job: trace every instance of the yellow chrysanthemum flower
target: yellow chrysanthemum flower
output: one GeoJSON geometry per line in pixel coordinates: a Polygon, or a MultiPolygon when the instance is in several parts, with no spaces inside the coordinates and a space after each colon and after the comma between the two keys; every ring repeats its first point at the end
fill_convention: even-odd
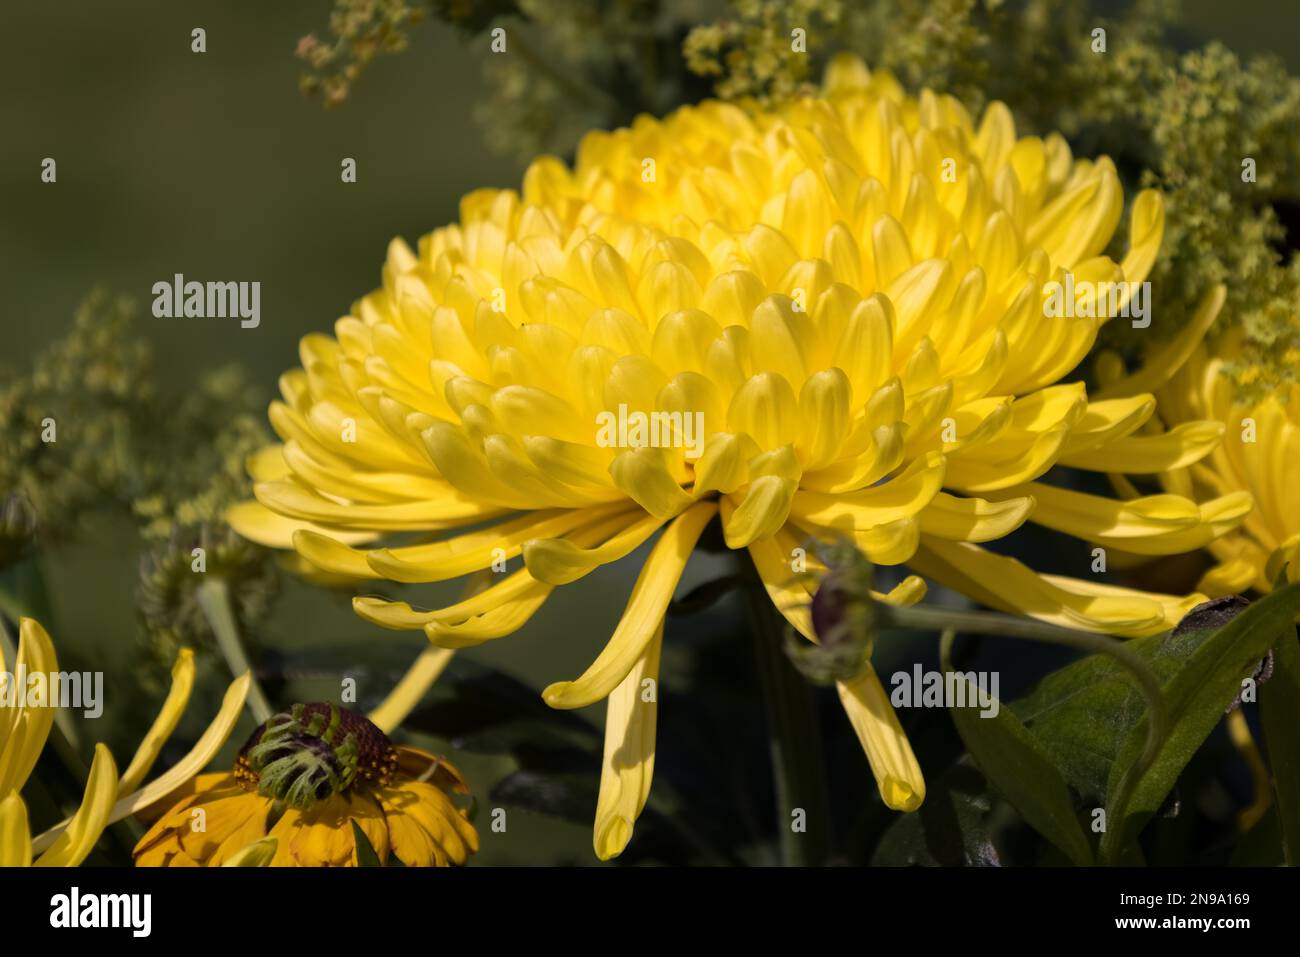
{"type": "MultiPolygon", "coordinates": [[[[928,92],[909,98],[892,77],[846,58],[829,70],[823,94],[771,109],[708,102],[581,141],[574,170],[545,157],[528,169],[521,192],[488,189],[465,197],[459,222],[422,238],[418,253],[392,242],[382,284],[325,334],[301,341],[302,368],[286,374],[270,420],[283,442],[252,461],[257,502],[236,507],[229,519],[248,538],[295,551],[322,571],[362,578],[432,583],[522,555],[525,567],[471,598],[431,612],[371,597],[353,603],[362,618],[392,629],[421,629],[442,648],[472,646],[519,630],[554,589],[628,554],[661,530],[614,635],[584,675],[544,689],[547,703],[571,709],[609,698],[606,757],[596,827],[596,852],[605,858],[621,851],[649,790],[654,751],[654,705],[640,701],[638,683],[656,673],[664,612],[700,534],[718,513],[728,546],[748,550],[777,608],[810,640],[807,588],[793,577],[791,558],[806,539],[845,533],[878,565],[905,564],[990,606],[1060,624],[1130,636],[1167,630],[1203,596],[1169,597],[1043,574],[980,547],[1030,521],[1094,542],[1156,556],[1201,547],[1243,520],[1250,499],[1234,492],[1203,504],[1169,494],[1120,503],[1039,482],[1055,463],[1100,471],[1159,472],[1210,453],[1219,428],[1135,438],[1156,407],[1151,395],[1091,402],[1081,381],[1062,384],[1124,301],[1047,317],[1048,283],[1140,283],[1149,273],[1164,233],[1161,197],[1145,191],[1133,203],[1128,251],[1119,263],[1103,255],[1122,216],[1123,194],[1111,160],[1075,160],[1061,136],[1017,138],[1008,108],[993,103],[977,126],[957,100],[928,92]],[[669,441],[610,441],[636,412],[670,424],[669,441]],[[395,531],[428,535],[423,544],[358,548],[395,531]]],[[[880,682],[870,668],[838,690],[889,807],[918,808],[925,782],[880,682]]],[[[915,603],[926,586],[912,575],[883,600],[915,603]]]]}
{"type": "Polygon", "coordinates": [[[1161,418],[1173,425],[1205,417],[1225,423],[1225,440],[1205,459],[1164,476],[1165,487],[1179,495],[1220,495],[1249,492],[1257,506],[1240,527],[1210,542],[1207,547],[1218,563],[1202,579],[1199,587],[1211,596],[1270,591],[1284,568],[1288,582],[1300,581],[1300,501],[1290,496],[1289,483],[1300,468],[1300,385],[1290,384],[1251,405],[1238,400],[1232,378],[1223,369],[1239,352],[1240,334],[1229,334],[1217,343],[1212,353],[1203,343],[1160,391],[1161,418]]]}
{"type": "Polygon", "coordinates": [[[53,644],[45,629],[35,620],[23,618],[19,627],[19,645],[12,673],[6,669],[2,646],[0,657],[0,866],[77,866],[90,854],[106,826],[123,818],[181,786],[218,751],[238,717],[248,685],[246,676],[232,683],[219,714],[188,756],[145,788],[139,788],[180,719],[189,700],[195,672],[192,652],[183,649],[173,669],[171,690],[159,714],[120,779],[112,755],[104,744],[97,744],[81,806],[73,817],[33,839],[29,831],[27,808],[19,793],[40,757],[55,720],[54,677],[60,674],[53,644]]]}
{"type": "MultiPolygon", "coordinates": [[[[1206,544],[1216,563],[1201,578],[1197,587],[1212,597],[1271,591],[1282,573],[1289,582],[1300,581],[1300,507],[1287,495],[1288,481],[1300,464],[1300,384],[1281,385],[1262,400],[1245,402],[1226,367],[1241,357],[1244,331],[1236,327],[1217,337],[1212,346],[1204,338],[1226,295],[1221,287],[1186,327],[1133,374],[1125,377],[1119,357],[1104,355],[1097,367],[1108,394],[1127,394],[1139,389],[1152,389],[1159,395],[1160,415],[1148,428],[1172,426],[1172,432],[1203,427],[1207,418],[1224,424],[1224,440],[1209,456],[1158,476],[1164,489],[1179,496],[1249,494],[1256,505],[1243,524],[1206,544]]],[[[1238,817],[1244,832],[1265,814],[1273,797],[1270,774],[1241,709],[1227,715],[1228,734],[1252,774],[1255,798],[1238,817]]],[[[1134,497],[1139,493],[1123,475],[1111,476],[1120,492],[1134,497]]],[[[1300,356],[1280,355],[1282,365],[1295,365],[1300,356]]]]}
{"type": "Polygon", "coordinates": [[[361,829],[382,863],[392,855],[407,866],[445,866],[464,863],[479,847],[477,831],[445,792],[469,793],[464,780],[453,765],[416,749],[396,746],[370,720],[334,705],[309,703],[275,716],[256,730],[240,752],[234,771],[198,776],[190,792],[164,813],[139,842],[134,853],[138,866],[223,866],[267,837],[275,840],[271,866],[357,866],[358,856],[352,822],[361,829]]]}

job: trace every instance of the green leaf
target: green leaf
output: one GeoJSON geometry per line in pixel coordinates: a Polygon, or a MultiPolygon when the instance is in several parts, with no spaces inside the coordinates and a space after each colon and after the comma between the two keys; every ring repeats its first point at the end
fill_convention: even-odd
{"type": "Polygon", "coordinates": [[[1128,731],[1112,765],[1108,782],[1107,827],[1101,842],[1101,859],[1115,862],[1148,819],[1158,811],[1186,763],[1224,715],[1224,710],[1241,692],[1243,679],[1253,674],[1279,636],[1292,631],[1292,623],[1300,607],[1300,582],[1280,589],[1240,611],[1242,599],[1221,599],[1195,608],[1164,643],[1170,646],[1185,646],[1191,649],[1163,688],[1171,723],[1146,769],[1136,767],[1146,741],[1146,719],[1128,731]]]}
{"type": "Polygon", "coordinates": [[[1260,687],[1260,714],[1276,800],[1276,807],[1285,853],[1285,861],[1288,866],[1300,866],[1300,648],[1293,633],[1289,634],[1285,631],[1274,647],[1274,669],[1271,679],[1260,687]]]}
{"type": "MultiPolygon", "coordinates": [[[[984,715],[978,704],[948,709],[958,732],[975,762],[994,787],[1003,794],[1032,827],[1056,846],[1076,864],[1083,866],[1093,863],[1092,849],[1078,819],[1068,786],[1046,752],[1009,708],[1005,708],[990,694],[986,700],[992,715],[984,715]]],[[[953,634],[948,632],[941,643],[941,667],[945,673],[952,672],[964,693],[962,701],[972,703],[978,700],[977,687],[965,675],[953,669],[950,658],[953,634]]]]}
{"type": "Polygon", "coordinates": [[[355,819],[350,819],[355,841],[358,866],[363,867],[382,867],[383,865],[370,841],[355,819]]]}
{"type": "Polygon", "coordinates": [[[916,812],[897,816],[872,854],[871,864],[881,866],[1002,866],[1002,857],[995,843],[992,819],[993,803],[986,781],[980,771],[964,760],[928,784],[926,800],[916,812]]]}
{"type": "MultiPolygon", "coordinates": [[[[1052,763],[1083,800],[1099,808],[1104,803],[1111,768],[1121,742],[1146,714],[1147,704],[1131,672],[1111,656],[1098,654],[1087,656],[1044,677],[1030,694],[1012,703],[1011,708],[1043,748],[1052,763]]],[[[1149,664],[1162,686],[1180,666],[1181,658],[1192,651],[1187,646],[1167,644],[1163,635],[1129,641],[1126,646],[1149,664]]]]}

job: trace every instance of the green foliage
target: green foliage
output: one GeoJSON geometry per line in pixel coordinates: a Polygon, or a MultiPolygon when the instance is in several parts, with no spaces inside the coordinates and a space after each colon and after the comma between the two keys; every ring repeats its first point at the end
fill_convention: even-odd
{"type": "Polygon", "coordinates": [[[965,690],[965,707],[950,706],[950,713],[964,743],[978,766],[1035,829],[1053,843],[1075,863],[1081,865],[1092,864],[1093,853],[1079,820],[1065,781],[1038,739],[1030,733],[1013,712],[992,698],[988,703],[994,713],[985,716],[974,703],[977,699],[977,687],[952,667],[950,656],[952,635],[944,638],[941,657],[944,673],[954,673],[965,690]]]}

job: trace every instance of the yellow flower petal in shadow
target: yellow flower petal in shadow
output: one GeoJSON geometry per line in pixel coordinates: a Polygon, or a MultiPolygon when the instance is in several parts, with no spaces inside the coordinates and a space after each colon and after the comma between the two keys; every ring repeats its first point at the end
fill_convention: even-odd
{"type": "Polygon", "coordinates": [[[79,865],[91,852],[110,819],[110,812],[118,792],[118,778],[115,763],[106,745],[97,744],[93,758],[81,807],[62,829],[60,834],[34,862],[34,866],[70,867],[79,865]]]}
{"type": "Polygon", "coordinates": [[[32,860],[32,851],[26,807],[18,793],[14,792],[0,800],[0,867],[29,867],[32,860]]]}
{"type": "Polygon", "coordinates": [[[584,674],[574,681],[553,683],[543,691],[544,700],[553,708],[581,708],[604,698],[620,684],[644,652],[662,621],[668,605],[689,557],[705,527],[717,512],[717,503],[703,502],[690,507],[669,525],[653,549],[640,573],[619,625],[601,653],[584,674]]]}
{"type": "Polygon", "coordinates": [[[600,860],[608,860],[620,854],[630,840],[635,822],[646,804],[653,778],[658,697],[658,676],[663,627],[661,622],[645,652],[621,683],[608,698],[605,725],[603,762],[593,836],[594,849],[600,860]]]}
{"type": "Polygon", "coordinates": [[[168,695],[158,715],[136,751],[126,770],[120,777],[118,795],[122,796],[136,790],[153,765],[166,742],[174,731],[189,701],[195,678],[195,666],[193,650],[182,647],[172,668],[172,681],[168,695]]]}
{"type": "MultiPolygon", "coordinates": [[[[116,822],[143,809],[176,791],[210,762],[229,736],[241,716],[251,677],[245,673],[234,680],[227,689],[220,709],[209,726],[183,759],[148,785],[112,803],[107,823],[116,822]]],[[[45,832],[33,841],[33,850],[38,852],[54,844],[73,822],[64,821],[45,832]]],[[[115,792],[117,779],[114,768],[113,783],[115,792]]]]}
{"type": "MultiPolygon", "coordinates": [[[[0,796],[21,789],[39,758],[53,724],[56,709],[47,702],[34,707],[29,700],[29,687],[17,687],[0,689],[15,698],[12,706],[0,708],[0,796]]],[[[57,660],[51,639],[43,627],[33,619],[23,617],[19,624],[19,642],[14,668],[0,670],[0,682],[17,682],[17,675],[40,676],[45,679],[58,672],[57,660]]],[[[46,683],[46,695],[52,689],[46,683]]]]}

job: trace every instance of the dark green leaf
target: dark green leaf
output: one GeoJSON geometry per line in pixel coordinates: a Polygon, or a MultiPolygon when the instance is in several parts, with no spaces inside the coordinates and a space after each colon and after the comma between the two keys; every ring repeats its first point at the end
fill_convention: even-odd
{"type": "Polygon", "coordinates": [[[945,673],[952,672],[964,694],[965,707],[950,707],[950,713],[964,744],[984,775],[1011,803],[1031,826],[1050,841],[1078,865],[1092,864],[1092,849],[1079,821],[1066,783],[1046,752],[1009,708],[1003,707],[990,693],[987,702],[991,715],[985,715],[977,703],[977,687],[964,674],[954,671],[950,659],[950,641],[946,639],[941,646],[941,664],[945,673]]]}
{"type": "Polygon", "coordinates": [[[1285,630],[1274,648],[1274,669],[1270,680],[1260,688],[1260,714],[1272,777],[1286,861],[1289,866],[1300,866],[1300,649],[1293,630],[1285,630]]]}
{"type": "Polygon", "coordinates": [[[1107,803],[1107,829],[1102,840],[1102,859],[1114,860],[1162,804],[1188,760],[1222,718],[1225,709],[1241,693],[1243,680],[1254,673],[1265,655],[1283,632],[1292,633],[1292,623],[1300,607],[1300,583],[1279,589],[1236,614],[1227,598],[1195,608],[1171,635],[1165,644],[1189,647],[1190,653],[1177,655],[1183,663],[1163,686],[1170,722],[1168,731],[1147,768],[1140,773],[1136,766],[1146,743],[1145,719],[1128,732],[1111,767],[1107,803]]]}
{"type": "Polygon", "coordinates": [[[350,820],[354,836],[358,866],[363,867],[379,867],[383,866],[373,846],[364,832],[355,819],[350,820]]]}
{"type": "Polygon", "coordinates": [[[1000,866],[1003,860],[994,842],[990,817],[993,805],[986,781],[978,769],[962,762],[928,784],[926,800],[918,811],[898,816],[875,850],[870,863],[887,866],[1000,866]]]}

